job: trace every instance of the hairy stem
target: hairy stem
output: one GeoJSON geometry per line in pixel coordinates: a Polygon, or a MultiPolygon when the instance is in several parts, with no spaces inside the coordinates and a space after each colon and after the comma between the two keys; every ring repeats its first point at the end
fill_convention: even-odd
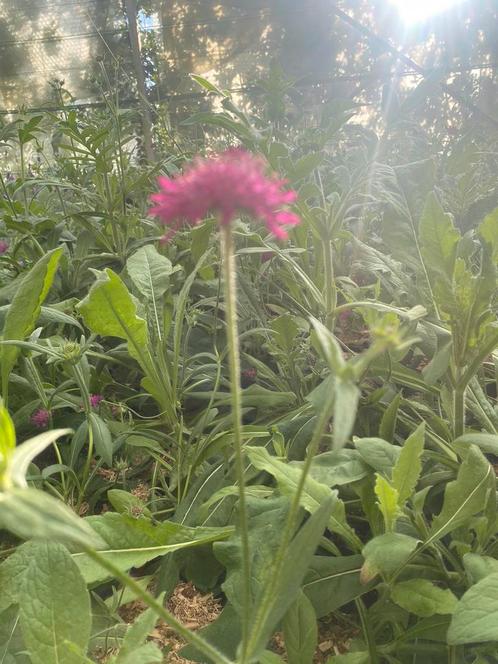
{"type": "Polygon", "coordinates": [[[250,555],[248,521],[245,490],[243,437],[242,432],[242,399],[240,383],[240,360],[238,342],[238,329],[236,301],[236,272],[232,232],[230,226],[221,226],[221,238],[223,279],[226,313],[227,345],[231,394],[231,403],[233,423],[235,466],[238,487],[239,509],[239,523],[242,551],[242,576],[243,580],[242,595],[242,643],[240,664],[244,664],[247,660],[248,636],[252,605],[250,555]]]}

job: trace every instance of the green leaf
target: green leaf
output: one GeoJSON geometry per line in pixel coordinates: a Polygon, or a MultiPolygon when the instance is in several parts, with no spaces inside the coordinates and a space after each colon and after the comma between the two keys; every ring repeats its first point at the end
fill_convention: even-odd
{"type": "Polygon", "coordinates": [[[363,549],[362,554],[365,560],[361,572],[361,577],[364,582],[372,580],[377,574],[381,573],[388,577],[396,571],[409,559],[419,544],[419,540],[400,533],[387,533],[378,536],[369,541],[363,549]]]}
{"type": "Polygon", "coordinates": [[[0,664],[29,664],[30,660],[23,642],[20,630],[19,619],[19,612],[17,606],[12,606],[8,609],[0,612],[0,664]]]}
{"type": "Polygon", "coordinates": [[[125,285],[117,274],[108,268],[103,272],[99,272],[97,278],[85,299],[79,303],[78,308],[86,324],[93,332],[102,336],[111,336],[126,340],[129,352],[144,368],[148,365],[145,355],[148,344],[148,335],[146,321],[137,315],[137,307],[125,285]]]}
{"type": "Polygon", "coordinates": [[[19,596],[21,630],[33,664],[69,664],[82,662],[79,655],[85,655],[91,627],[90,598],[84,581],[69,553],[62,545],[52,542],[47,541],[39,543],[35,556],[31,560],[23,578],[22,589],[19,596]]]}
{"type": "Polygon", "coordinates": [[[489,556],[475,554],[473,553],[468,553],[463,556],[464,566],[468,576],[472,583],[477,583],[487,576],[493,573],[498,573],[498,560],[489,556]]]}
{"type": "Polygon", "coordinates": [[[167,258],[159,253],[153,245],[149,244],[142,247],[127,260],[126,267],[128,273],[138,291],[149,301],[155,301],[165,293],[169,286],[169,277],[173,271],[173,267],[171,261],[167,258]]]}
{"type": "Polygon", "coordinates": [[[412,579],[397,583],[392,590],[391,597],[393,601],[407,611],[421,617],[429,617],[435,614],[450,614],[454,612],[458,601],[455,595],[448,589],[443,589],[438,587],[426,579],[412,579]]]}
{"type": "Polygon", "coordinates": [[[393,441],[395,432],[398,413],[399,408],[402,396],[402,392],[398,392],[389,405],[383,414],[379,429],[379,437],[384,440],[391,442],[393,441]]]}
{"type": "Polygon", "coordinates": [[[424,449],[425,423],[421,423],[415,431],[408,437],[403,446],[393,469],[392,482],[394,487],[398,493],[398,505],[403,506],[407,500],[411,497],[415,489],[421,473],[422,469],[421,457],[424,449]]]}
{"type": "Polygon", "coordinates": [[[336,378],[335,385],[335,397],[333,411],[333,445],[334,449],[339,449],[345,445],[351,435],[356,419],[358,405],[361,394],[360,390],[352,380],[336,378]]]}
{"type": "Polygon", "coordinates": [[[433,520],[429,535],[429,542],[440,539],[446,534],[467,523],[470,518],[485,508],[489,486],[489,479],[493,471],[490,464],[477,447],[472,444],[458,472],[457,478],[446,485],[443,504],[441,511],[433,520]]]}
{"type": "MultiPolygon", "coordinates": [[[[365,464],[360,455],[356,450],[346,449],[326,452],[315,456],[312,462],[310,470],[310,476],[317,481],[330,487],[339,486],[358,481],[367,476],[371,471],[369,467],[365,464]]],[[[291,466],[302,467],[304,462],[291,462],[291,466]]]]}
{"type": "Polygon", "coordinates": [[[483,453],[498,456],[498,435],[477,432],[475,433],[467,433],[455,439],[453,445],[464,457],[470,445],[474,445],[480,449],[483,453]]]}
{"type": "Polygon", "coordinates": [[[340,374],[346,365],[342,350],[336,338],[321,322],[314,318],[310,318],[311,322],[313,326],[316,340],[322,356],[328,365],[330,370],[335,374],[340,374]]]}
{"type": "Polygon", "coordinates": [[[363,562],[363,557],[359,555],[337,557],[327,556],[313,556],[303,586],[303,590],[312,603],[318,618],[325,616],[357,598],[371,588],[360,580],[360,573],[363,562]]]}
{"type": "Polygon", "coordinates": [[[363,438],[359,439],[354,439],[354,444],[364,462],[371,466],[374,470],[387,476],[391,475],[392,469],[396,463],[401,451],[399,447],[391,444],[379,438],[363,438]]]}
{"type": "Polygon", "coordinates": [[[317,645],[318,632],[317,619],[312,603],[301,590],[298,596],[285,615],[283,621],[283,630],[285,646],[287,654],[287,660],[289,664],[312,664],[314,655],[317,645]]]}
{"type": "Polygon", "coordinates": [[[108,500],[112,506],[118,513],[133,516],[134,514],[143,515],[148,518],[152,516],[151,512],[140,498],[126,491],[119,489],[112,489],[107,492],[108,500]]]}
{"type": "MultiPolygon", "coordinates": [[[[217,528],[189,528],[177,523],[165,521],[157,525],[145,518],[135,518],[115,513],[107,513],[100,516],[88,517],[85,522],[107,545],[99,547],[99,554],[108,559],[121,570],[126,571],[134,567],[140,567],[150,560],[184,548],[206,544],[229,537],[233,531],[233,527],[217,528]]],[[[82,552],[73,553],[73,557],[88,585],[95,585],[109,579],[109,574],[99,564],[82,552]]]]}
{"type": "Polygon", "coordinates": [[[42,433],[28,440],[16,447],[12,456],[11,467],[9,470],[9,477],[11,484],[20,487],[27,487],[26,476],[30,465],[34,458],[37,456],[56,440],[62,436],[72,433],[72,429],[57,429],[42,433]]]}
{"type": "Polygon", "coordinates": [[[434,193],[429,193],[419,224],[420,251],[425,267],[428,281],[435,299],[434,303],[437,308],[441,307],[446,311],[449,303],[453,302],[453,293],[452,282],[460,233],[454,226],[451,215],[445,213],[434,193]]]}
{"type": "MultiPolygon", "coordinates": [[[[62,249],[58,248],[47,253],[38,261],[24,278],[12,301],[7,314],[3,331],[3,341],[18,340],[24,340],[32,331],[40,313],[41,307],[52,285],[62,251],[62,249]]],[[[16,345],[5,345],[0,350],[2,385],[3,394],[5,399],[8,392],[8,382],[10,374],[16,362],[20,351],[16,345]]]]}
{"type": "Polygon", "coordinates": [[[385,478],[378,474],[377,475],[374,489],[379,508],[383,515],[386,532],[392,532],[394,525],[399,514],[399,510],[398,506],[399,498],[398,492],[385,478]]]}
{"type": "Polygon", "coordinates": [[[112,466],[113,450],[112,439],[111,434],[107,425],[96,413],[91,412],[88,417],[92,431],[94,444],[97,455],[99,455],[108,466],[112,466]]]}
{"type": "MultiPolygon", "coordinates": [[[[314,513],[327,498],[331,498],[333,503],[332,513],[329,519],[328,528],[342,537],[354,548],[359,548],[361,544],[356,534],[346,521],[344,504],[338,497],[337,491],[333,491],[328,487],[316,481],[311,477],[307,477],[300,504],[310,513],[314,513]]],[[[252,464],[259,470],[265,471],[274,476],[283,494],[292,496],[296,492],[301,474],[301,469],[283,462],[270,455],[265,448],[247,447],[246,452],[252,464]]]]}
{"type": "Polygon", "coordinates": [[[493,641],[498,641],[498,571],[487,576],[467,590],[461,598],[454,612],[448,633],[448,644],[453,645],[493,641]]]}
{"type": "MultiPolygon", "coordinates": [[[[300,588],[312,558],[327,526],[333,506],[332,498],[328,497],[319,508],[305,523],[299,530],[288,547],[281,576],[272,598],[272,608],[258,635],[254,651],[256,655],[263,650],[271,636],[295,598],[300,588]]],[[[264,589],[260,599],[261,603],[266,600],[264,589]]]]}
{"type": "Polygon", "coordinates": [[[102,545],[102,541],[86,523],[60,501],[45,493],[32,488],[24,489],[12,488],[8,492],[0,493],[0,528],[4,528],[22,539],[51,539],[56,541],[71,542],[98,547],[102,545]]]}
{"type": "Polygon", "coordinates": [[[272,320],[271,325],[274,335],[275,340],[281,350],[289,355],[294,347],[294,342],[299,330],[299,328],[293,317],[288,314],[285,314],[272,320]]]}

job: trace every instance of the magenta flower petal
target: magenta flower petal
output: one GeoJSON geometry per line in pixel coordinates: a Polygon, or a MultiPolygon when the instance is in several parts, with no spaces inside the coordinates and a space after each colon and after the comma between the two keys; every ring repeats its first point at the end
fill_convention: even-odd
{"type": "Polygon", "coordinates": [[[103,400],[104,398],[102,395],[98,394],[91,394],[89,398],[90,404],[92,408],[97,409],[100,404],[103,400]]]}
{"type": "Polygon", "coordinates": [[[9,244],[5,241],[4,240],[0,240],[0,255],[6,253],[9,248],[9,244]]]}
{"type": "Polygon", "coordinates": [[[32,414],[30,420],[33,425],[40,429],[43,429],[47,427],[50,421],[50,412],[45,409],[39,409],[32,414]]]}
{"type": "Polygon", "coordinates": [[[268,229],[275,237],[284,239],[288,236],[284,226],[297,225],[300,221],[298,216],[282,208],[295,202],[297,195],[293,190],[284,190],[285,181],[265,174],[265,164],[261,159],[241,149],[231,149],[209,160],[197,158],[184,174],[172,179],[162,177],[158,178],[160,191],[151,196],[151,200],[155,205],[150,209],[150,213],[160,218],[163,224],[169,228],[163,240],[167,240],[184,224],[194,226],[201,222],[209,213],[217,214],[221,225],[229,225],[238,212],[244,212],[265,222],[268,229]]]}

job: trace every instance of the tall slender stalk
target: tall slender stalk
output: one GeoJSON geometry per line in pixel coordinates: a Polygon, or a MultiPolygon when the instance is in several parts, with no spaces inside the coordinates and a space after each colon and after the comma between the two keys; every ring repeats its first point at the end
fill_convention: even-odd
{"type": "Polygon", "coordinates": [[[245,490],[244,467],[244,456],[242,430],[242,403],[240,383],[240,360],[238,344],[238,329],[236,295],[237,284],[232,231],[230,226],[220,225],[224,293],[226,313],[227,345],[231,393],[231,403],[233,423],[235,466],[238,487],[239,507],[239,524],[242,552],[242,576],[243,580],[242,595],[242,642],[240,664],[244,664],[247,660],[247,649],[252,600],[251,595],[251,578],[248,521],[245,490]]]}

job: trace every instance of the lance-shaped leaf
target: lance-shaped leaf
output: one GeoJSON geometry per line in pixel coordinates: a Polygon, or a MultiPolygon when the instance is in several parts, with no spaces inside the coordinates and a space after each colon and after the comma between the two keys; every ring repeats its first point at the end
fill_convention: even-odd
{"type": "Polygon", "coordinates": [[[398,505],[403,506],[407,500],[413,493],[420,476],[422,468],[421,458],[424,447],[425,423],[422,423],[407,439],[401,449],[401,452],[393,468],[392,481],[393,487],[398,491],[398,505]]]}
{"type": "MultiPolygon", "coordinates": [[[[217,528],[190,528],[177,523],[166,521],[156,525],[146,518],[136,518],[110,512],[100,516],[89,517],[84,521],[108,545],[99,548],[99,554],[108,559],[122,571],[141,566],[153,559],[184,548],[206,544],[229,537],[233,531],[233,527],[217,528]]],[[[94,585],[109,579],[109,574],[83,552],[73,553],[73,557],[88,585],[94,585]]]]}
{"type": "MultiPolygon", "coordinates": [[[[49,252],[41,258],[24,278],[12,301],[6,316],[2,337],[4,341],[17,340],[23,340],[32,332],[41,310],[41,306],[47,296],[54,279],[62,250],[60,248],[49,252]]],[[[19,354],[19,348],[14,345],[4,345],[0,351],[2,386],[4,398],[7,394],[9,377],[19,354]]]]}
{"type": "MultiPolygon", "coordinates": [[[[358,549],[362,546],[361,542],[354,531],[346,521],[344,502],[338,498],[337,491],[332,490],[327,486],[316,481],[311,477],[307,477],[300,504],[311,513],[315,512],[326,499],[332,498],[332,511],[329,518],[328,527],[331,531],[343,537],[353,548],[358,549]]],[[[265,471],[274,476],[282,493],[291,496],[296,492],[301,474],[301,469],[283,462],[272,456],[263,447],[248,447],[246,451],[251,463],[259,470],[265,471]]]]}
{"type": "Polygon", "coordinates": [[[470,518],[485,508],[489,486],[489,479],[493,471],[490,464],[477,447],[472,444],[458,472],[457,478],[446,485],[443,504],[441,511],[434,519],[431,526],[428,543],[440,539],[450,532],[461,526],[465,525],[470,518]]]}

